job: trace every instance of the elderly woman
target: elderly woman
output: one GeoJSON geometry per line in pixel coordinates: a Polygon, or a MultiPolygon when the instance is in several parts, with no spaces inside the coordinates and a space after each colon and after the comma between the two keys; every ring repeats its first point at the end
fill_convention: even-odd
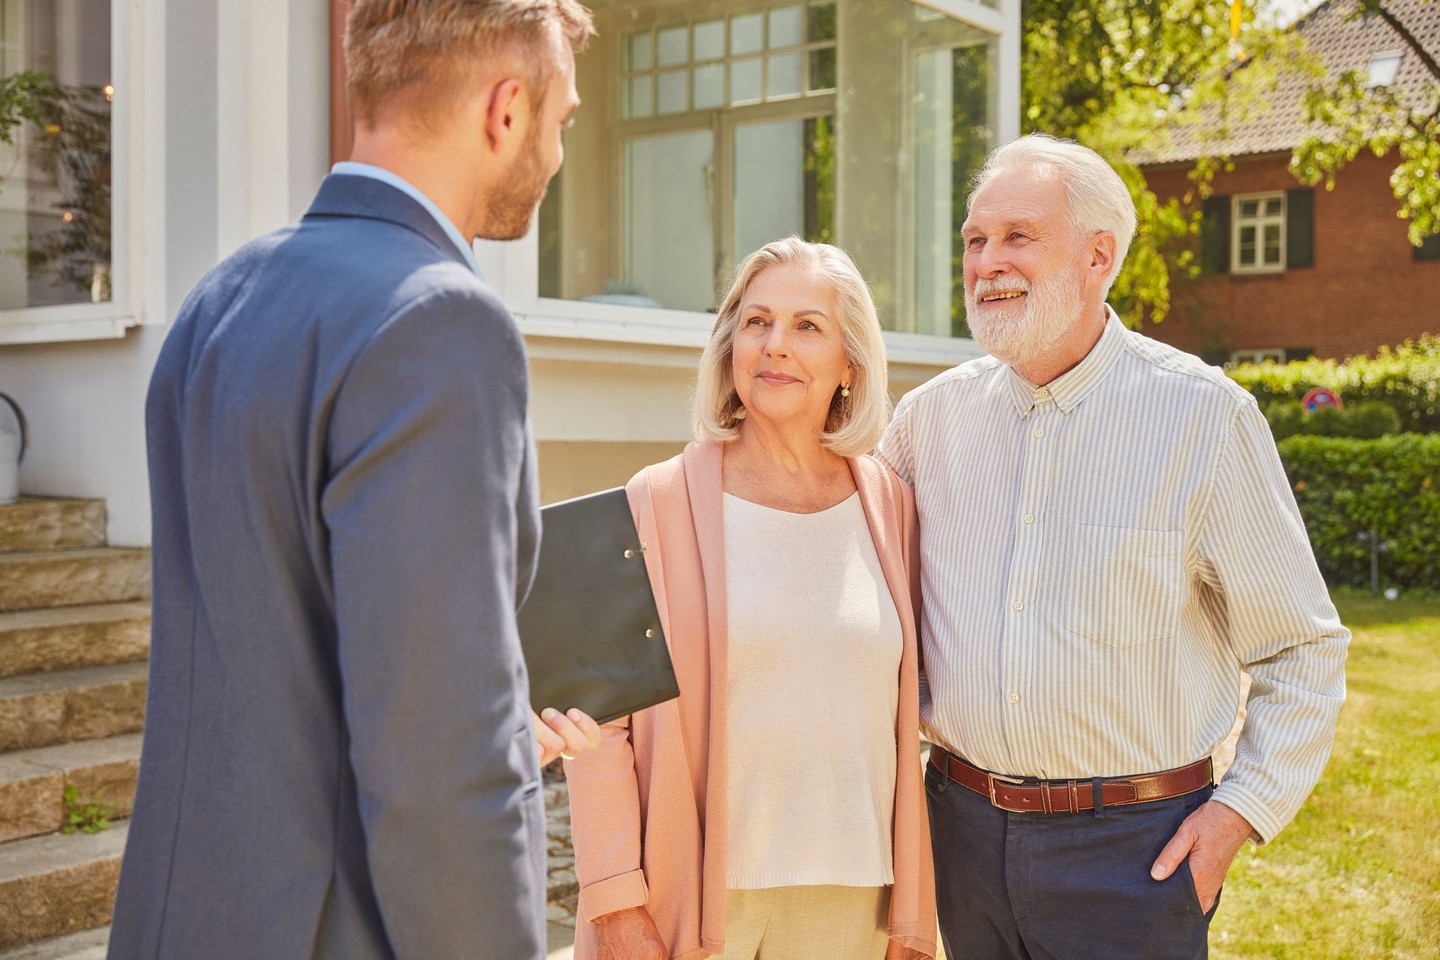
{"type": "Polygon", "coordinates": [[[929,837],[919,774],[915,513],[910,489],[870,455],[889,416],[884,346],[872,298],[850,257],[836,247],[790,239],[769,244],[746,259],[723,303],[701,365],[693,421],[698,438],[678,458],[642,470],[627,486],[679,682],[680,698],[603,726],[601,746],[567,764],[576,866],[581,885],[576,960],[815,958],[861,960],[934,956],[935,912],[929,837]]]}

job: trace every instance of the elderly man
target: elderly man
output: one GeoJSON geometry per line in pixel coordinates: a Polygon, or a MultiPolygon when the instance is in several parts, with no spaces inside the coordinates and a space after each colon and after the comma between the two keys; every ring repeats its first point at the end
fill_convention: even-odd
{"type": "Polygon", "coordinates": [[[1201,958],[1227,867],[1246,839],[1267,842],[1293,817],[1326,763],[1344,690],[1343,665],[1348,640],[1321,580],[1269,431],[1252,398],[1212,367],[1125,329],[1104,301],[1135,230],[1134,207],[1123,181],[1097,154],[1076,144],[1036,134],[996,150],[980,175],[963,229],[967,315],[974,338],[992,354],[944,373],[902,399],[881,454],[915,488],[922,530],[924,684],[920,718],[935,746],[927,772],[941,927],[948,956],[960,959],[1201,958]],[[1233,725],[1243,669],[1254,679],[1235,761],[1216,788],[1209,757],[1233,725]]]}
{"type": "Polygon", "coordinates": [[[139,786],[110,942],[110,957],[227,960],[544,957],[545,834],[537,761],[597,744],[599,728],[583,714],[532,716],[515,615],[534,570],[538,515],[524,345],[511,317],[479,276],[471,241],[522,237],[561,158],[561,130],[576,106],[573,50],[591,34],[590,15],[573,0],[358,0],[347,24],[346,58],[356,134],[353,162],[336,166],[301,222],[249,244],[208,273],[185,303],[157,361],[147,406],[156,570],[150,696],[139,786]]]}

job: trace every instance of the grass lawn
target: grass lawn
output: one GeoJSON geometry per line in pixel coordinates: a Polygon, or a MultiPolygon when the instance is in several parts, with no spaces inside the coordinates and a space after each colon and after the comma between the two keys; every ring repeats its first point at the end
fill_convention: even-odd
{"type": "Polygon", "coordinates": [[[1285,960],[1433,960],[1440,957],[1440,599],[1384,601],[1348,591],[1335,597],[1343,620],[1355,632],[1347,666],[1348,698],[1340,718],[1335,749],[1324,776],[1294,822],[1267,848],[1244,848],[1233,866],[1210,936],[1213,959],[1278,958],[1285,960]]]}

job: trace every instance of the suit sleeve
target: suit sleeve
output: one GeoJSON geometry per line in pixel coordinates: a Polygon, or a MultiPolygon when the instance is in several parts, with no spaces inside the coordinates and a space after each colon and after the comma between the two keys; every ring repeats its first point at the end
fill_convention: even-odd
{"type": "Polygon", "coordinates": [[[525,673],[515,622],[520,504],[534,503],[525,492],[533,446],[527,420],[528,381],[522,344],[509,314],[480,290],[427,294],[390,318],[355,359],[333,403],[326,440],[328,472],[321,500],[332,576],[344,710],[372,881],[387,934],[398,958],[468,956],[480,943],[495,956],[531,957],[544,955],[544,824],[525,673]]]}

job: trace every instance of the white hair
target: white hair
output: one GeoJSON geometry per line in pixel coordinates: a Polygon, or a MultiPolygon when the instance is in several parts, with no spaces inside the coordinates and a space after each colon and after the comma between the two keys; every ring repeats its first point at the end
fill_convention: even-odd
{"type": "Polygon", "coordinates": [[[1137,219],[1133,200],[1125,183],[1111,165],[1093,150],[1070,140],[1034,132],[994,149],[975,178],[967,206],[967,214],[980,188],[1001,171],[1020,168],[1055,173],[1064,185],[1069,203],[1069,220],[1078,238],[1086,238],[1097,233],[1110,233],[1117,243],[1114,261],[1106,275],[1103,296],[1107,296],[1124,260],[1136,229],[1137,219]]]}

